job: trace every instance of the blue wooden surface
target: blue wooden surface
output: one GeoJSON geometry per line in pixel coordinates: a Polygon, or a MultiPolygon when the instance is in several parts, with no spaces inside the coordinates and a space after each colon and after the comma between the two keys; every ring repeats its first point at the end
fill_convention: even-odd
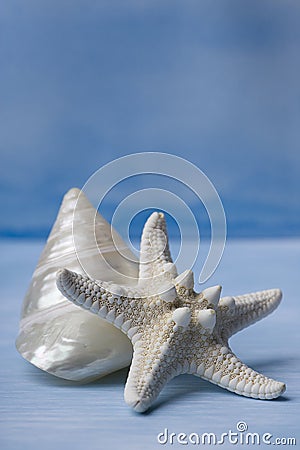
{"type": "MultiPolygon", "coordinates": [[[[0,448],[5,450],[66,449],[78,450],[121,449],[153,449],[163,447],[157,441],[157,435],[167,427],[170,433],[213,432],[219,435],[229,430],[236,431],[236,423],[242,420],[246,422],[250,432],[264,433],[269,432],[275,437],[299,437],[299,322],[300,298],[299,293],[300,241],[229,241],[222,262],[209,284],[223,284],[223,295],[243,293],[264,288],[279,287],[284,290],[284,298],[277,311],[267,318],[235,336],[231,342],[232,349],[250,366],[276,379],[286,382],[287,390],[283,397],[273,401],[259,401],[238,396],[195,377],[186,375],[175,378],[163,391],[151,411],[142,415],[136,414],[124,404],[123,391],[127,370],[120,371],[92,384],[80,385],[58,379],[43,372],[23,360],[15,350],[14,343],[17,332],[21,302],[43,244],[34,242],[14,242],[4,241],[0,242],[1,265],[0,342],[1,360],[0,379],[1,399],[0,448]]],[[[167,444],[165,448],[183,448],[179,443],[173,445],[167,444]]],[[[229,443],[222,448],[232,448],[229,443]]]]}

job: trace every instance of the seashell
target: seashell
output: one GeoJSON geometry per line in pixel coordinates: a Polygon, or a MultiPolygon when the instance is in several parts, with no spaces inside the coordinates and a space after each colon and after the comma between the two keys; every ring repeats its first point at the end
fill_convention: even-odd
{"type": "Polygon", "coordinates": [[[56,272],[64,267],[82,274],[86,271],[90,277],[125,285],[133,282],[138,273],[138,266],[135,258],[120,237],[94,208],[79,189],[73,188],[65,195],[57,217],[32,278],[31,282],[23,303],[19,334],[16,341],[16,348],[24,358],[36,366],[58,377],[70,380],[91,381],[129,365],[132,357],[132,346],[129,340],[123,333],[107,322],[71,303],[60,293],[56,286],[56,272]],[[122,255],[115,248],[121,249],[122,255]]]}

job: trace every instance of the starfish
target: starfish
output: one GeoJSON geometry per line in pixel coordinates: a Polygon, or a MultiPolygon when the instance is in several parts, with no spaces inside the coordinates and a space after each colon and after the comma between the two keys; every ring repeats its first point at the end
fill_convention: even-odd
{"type": "Polygon", "coordinates": [[[155,212],[148,219],[143,230],[140,249],[139,277],[137,283],[131,287],[117,285],[111,282],[98,281],[62,268],[57,275],[57,286],[64,296],[77,305],[107,320],[126,334],[133,344],[133,357],[124,393],[126,403],[138,412],[144,412],[151,406],[166,383],[177,375],[186,373],[193,374],[238,394],[259,399],[273,399],[285,392],[285,385],[253,370],[245,364],[233,353],[228,344],[229,338],[238,331],[254,323],[271,313],[279,304],[282,296],[279,288],[238,296],[220,298],[221,286],[210,287],[199,293],[194,292],[194,280],[192,271],[188,270],[179,275],[170,255],[165,219],[162,213],[155,212]]]}

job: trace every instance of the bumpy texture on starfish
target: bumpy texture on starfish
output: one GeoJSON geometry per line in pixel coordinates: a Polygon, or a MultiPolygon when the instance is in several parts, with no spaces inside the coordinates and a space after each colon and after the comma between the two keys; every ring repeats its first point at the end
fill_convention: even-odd
{"type": "Polygon", "coordinates": [[[259,399],[274,399],[284,392],[285,385],[256,372],[240,361],[233,353],[228,344],[228,339],[236,332],[252,324],[271,313],[278,305],[281,299],[281,292],[277,289],[270,290],[234,297],[220,297],[221,286],[208,288],[199,294],[194,291],[193,273],[189,270],[178,276],[176,268],[171,259],[168,243],[165,220],[162,213],[153,213],[145,224],[141,241],[141,254],[138,284],[131,288],[91,279],[64,269],[59,272],[57,278],[57,287],[69,300],[114,324],[118,328],[122,330],[132,341],[134,353],[125,390],[125,402],[139,412],[143,412],[149,408],[167,382],[178,374],[189,373],[200,377],[238,394],[259,399]]]}

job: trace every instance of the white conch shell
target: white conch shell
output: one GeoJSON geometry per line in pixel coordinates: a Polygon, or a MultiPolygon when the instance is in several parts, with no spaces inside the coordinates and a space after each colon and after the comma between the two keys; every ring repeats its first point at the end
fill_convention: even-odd
{"type": "Polygon", "coordinates": [[[65,267],[82,274],[86,271],[91,277],[128,285],[127,277],[137,278],[138,266],[135,258],[117,233],[113,231],[114,242],[126,257],[121,256],[116,250],[113,243],[111,226],[96,211],[79,189],[73,188],[65,195],[55,223],[53,227],[34,273],[23,304],[19,335],[16,342],[17,349],[24,358],[36,366],[52,374],[65,379],[90,381],[129,365],[132,357],[132,347],[128,338],[120,331],[110,324],[96,316],[70,303],[57,289],[55,277],[58,270],[65,267]],[[111,268],[119,270],[123,275],[111,268]],[[76,213],[73,220],[75,205],[76,213]],[[75,252],[74,240],[76,244],[75,252]]]}

